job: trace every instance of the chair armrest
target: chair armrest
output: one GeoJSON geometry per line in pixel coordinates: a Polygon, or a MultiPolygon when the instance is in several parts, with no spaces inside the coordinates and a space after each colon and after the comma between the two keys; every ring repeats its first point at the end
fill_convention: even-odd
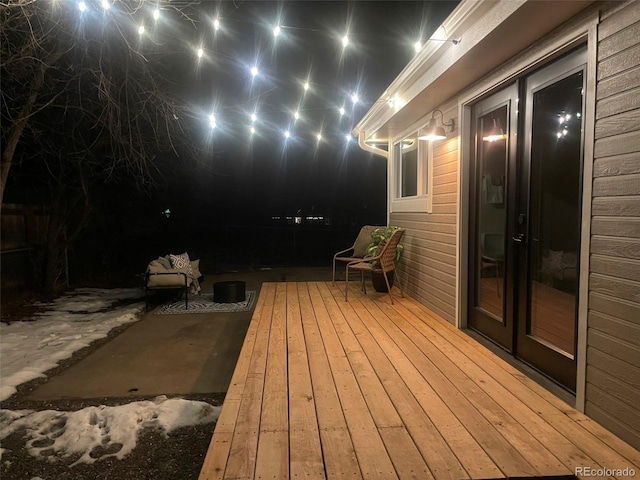
{"type": "Polygon", "coordinates": [[[147,288],[167,288],[187,287],[190,277],[186,272],[175,270],[171,270],[163,272],[147,272],[145,275],[145,281],[147,288]]]}
{"type": "Polygon", "coordinates": [[[337,256],[354,250],[354,248],[353,246],[341,251],[340,251],[335,254],[334,253],[334,258],[339,257],[337,256]]]}
{"type": "Polygon", "coordinates": [[[370,264],[372,265],[381,258],[381,254],[377,256],[371,257],[364,257],[361,259],[352,261],[347,264],[347,268],[348,267],[359,264],[370,264]]]}

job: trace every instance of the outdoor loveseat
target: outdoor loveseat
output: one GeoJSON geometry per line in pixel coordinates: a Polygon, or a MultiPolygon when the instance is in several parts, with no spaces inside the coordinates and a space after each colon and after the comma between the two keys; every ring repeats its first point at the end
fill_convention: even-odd
{"type": "Polygon", "coordinates": [[[196,294],[200,292],[199,280],[202,276],[199,270],[199,260],[190,260],[187,252],[180,255],[168,255],[157,259],[150,262],[145,273],[144,279],[145,285],[145,307],[148,312],[148,298],[150,290],[158,290],[179,289],[184,291],[185,301],[185,309],[188,309],[188,298],[189,292],[196,294]]]}

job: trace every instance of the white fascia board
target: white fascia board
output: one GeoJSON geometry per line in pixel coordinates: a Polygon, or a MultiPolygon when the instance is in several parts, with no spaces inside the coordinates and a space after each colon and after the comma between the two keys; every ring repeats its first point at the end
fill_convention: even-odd
{"type": "Polygon", "coordinates": [[[421,52],[409,63],[384,92],[380,98],[353,129],[356,134],[363,131],[373,135],[402,109],[391,109],[386,102],[387,98],[396,95],[402,99],[404,105],[409,103],[445,71],[451,67],[497,27],[529,0],[489,1],[463,0],[439,28],[444,30],[450,39],[461,40],[456,46],[451,42],[432,41],[427,43],[421,52]]]}

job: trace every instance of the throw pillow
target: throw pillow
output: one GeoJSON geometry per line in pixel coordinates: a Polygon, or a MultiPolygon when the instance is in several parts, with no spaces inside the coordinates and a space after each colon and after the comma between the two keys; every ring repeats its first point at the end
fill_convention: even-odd
{"type": "Polygon", "coordinates": [[[362,258],[366,256],[368,248],[372,241],[371,234],[372,229],[363,229],[359,234],[354,243],[354,248],[353,257],[357,257],[362,258]]]}
{"type": "Polygon", "coordinates": [[[184,254],[176,255],[170,254],[171,263],[173,268],[176,269],[187,268],[189,274],[193,276],[193,271],[191,267],[190,257],[186,251],[184,254]]]}
{"type": "Polygon", "coordinates": [[[202,275],[200,271],[199,270],[199,259],[197,259],[191,261],[191,266],[193,274],[196,279],[200,278],[202,275]]]}
{"type": "Polygon", "coordinates": [[[169,256],[164,256],[166,257],[159,257],[156,261],[160,263],[165,269],[170,269],[172,268],[171,263],[169,256]]]}

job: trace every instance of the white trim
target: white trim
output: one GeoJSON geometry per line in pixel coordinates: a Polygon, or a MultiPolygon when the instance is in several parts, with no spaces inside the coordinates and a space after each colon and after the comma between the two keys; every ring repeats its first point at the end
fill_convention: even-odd
{"type": "Polygon", "coordinates": [[[432,213],[433,167],[433,143],[417,139],[420,129],[421,128],[408,129],[405,135],[397,137],[390,144],[389,152],[390,166],[388,173],[389,199],[389,213],[407,212],[412,213],[432,213]],[[400,163],[396,156],[396,146],[405,139],[415,135],[417,144],[417,195],[413,196],[401,197],[400,193],[402,189],[401,180],[402,176],[400,163]]]}
{"type": "Polygon", "coordinates": [[[597,30],[599,19],[599,13],[595,13],[588,24],[587,43],[587,81],[583,164],[582,211],[582,219],[580,269],[578,304],[578,330],[576,350],[577,360],[576,383],[576,409],[583,412],[585,408],[586,388],[586,364],[588,321],[589,271],[590,248],[593,168],[595,135],[596,95],[597,51],[598,43],[597,30]]]}
{"type": "Polygon", "coordinates": [[[394,198],[391,203],[391,213],[407,212],[418,213],[432,213],[429,211],[430,195],[421,195],[419,196],[399,198],[394,198]]]}
{"type": "MultiPolygon", "coordinates": [[[[472,47],[475,42],[468,42],[465,37],[462,42],[466,44],[462,48],[448,41],[429,41],[423,48],[398,75],[354,128],[354,132],[362,132],[366,124],[374,132],[405,106],[414,97],[407,94],[407,86],[414,82],[432,68],[438,60],[452,49],[459,50],[457,58],[472,47]],[[402,103],[394,108],[389,108],[386,98],[399,97],[402,103]]],[[[490,10],[495,7],[495,2],[479,1],[462,1],[444,21],[432,37],[436,36],[440,28],[449,35],[449,39],[460,40],[462,35],[469,33],[469,28],[475,24],[490,10]]],[[[512,0],[506,4],[508,11],[503,18],[506,18],[527,0],[512,0]]],[[[484,25],[480,22],[482,31],[490,32],[492,27],[484,25]]],[[[417,91],[422,90],[418,86],[417,91]]]]}
{"type": "Polygon", "coordinates": [[[460,131],[459,149],[458,188],[458,203],[457,214],[458,222],[456,230],[458,251],[456,261],[456,267],[458,282],[456,290],[456,314],[455,323],[458,328],[467,328],[468,303],[469,299],[468,284],[469,244],[469,213],[470,175],[469,168],[473,145],[469,135],[463,135],[464,132],[470,132],[472,123],[471,106],[460,101],[458,106],[460,131]]]}

